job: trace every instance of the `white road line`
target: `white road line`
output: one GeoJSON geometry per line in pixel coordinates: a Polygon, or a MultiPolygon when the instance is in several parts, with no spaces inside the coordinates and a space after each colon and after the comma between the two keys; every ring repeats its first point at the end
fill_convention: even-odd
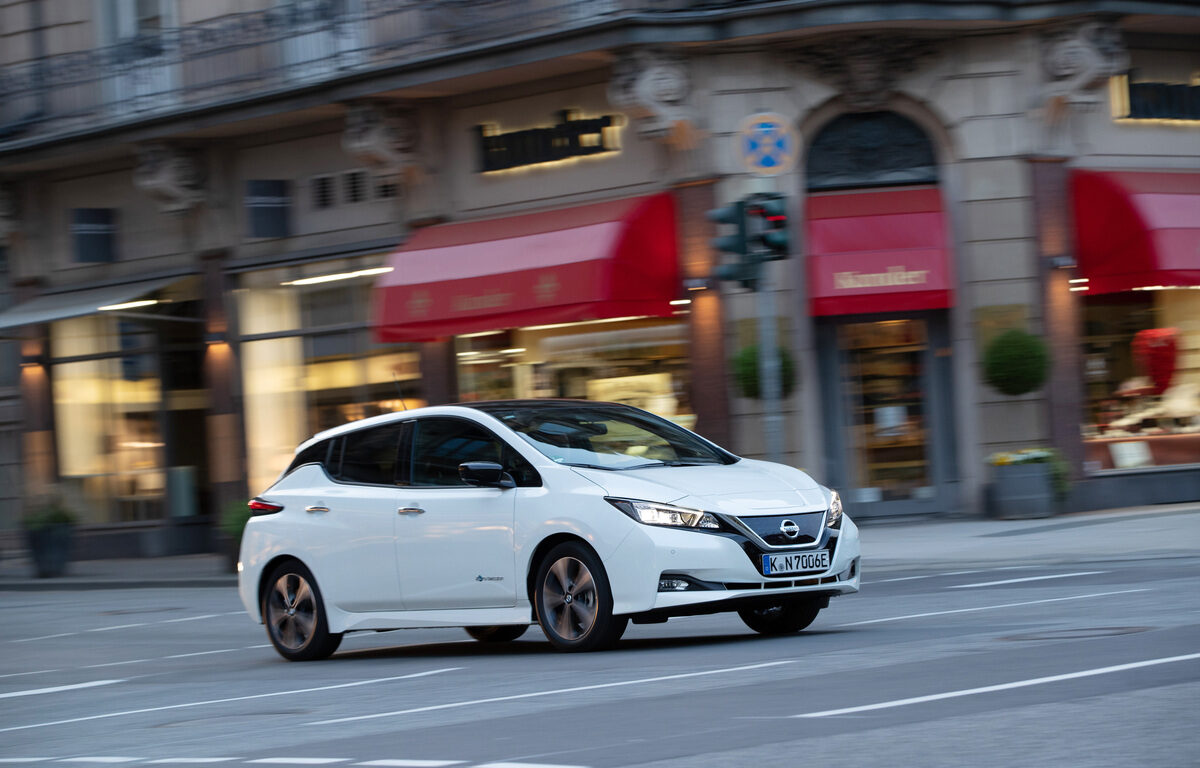
{"type": "Polygon", "coordinates": [[[899,707],[914,704],[1026,687],[1125,671],[1159,665],[1200,659],[1200,652],[1184,655],[1154,659],[1086,670],[1081,671],[974,688],[845,708],[794,715],[793,718],[817,718],[899,707]]]}
{"type": "Polygon", "coordinates": [[[476,766],[473,768],[586,768],[582,766],[555,764],[525,763],[518,763],[500,762],[498,763],[487,763],[476,766]]]}
{"type": "Polygon", "coordinates": [[[194,707],[212,704],[218,704],[280,696],[285,696],[368,685],[423,677],[461,669],[457,667],[432,670],[418,673],[301,689],[191,702],[107,713],[25,725],[0,728],[0,733],[75,723],[80,722],[194,707]]]}
{"type": "Polygon", "coordinates": [[[795,663],[794,659],[743,666],[622,681],[526,693],[472,700],[364,715],[310,722],[305,725],[326,725],[449,709],[466,707],[483,704],[548,696],[560,694],[619,687],[751,670],[795,663]]]}
{"type": "Polygon", "coordinates": [[[133,659],[135,660],[130,660],[87,665],[80,668],[83,669],[100,668],[133,664],[150,662],[156,659],[133,659]]]}
{"type": "Polygon", "coordinates": [[[223,762],[227,762],[244,759],[239,757],[206,757],[204,758],[171,758],[147,761],[147,764],[211,764],[223,762]]]}
{"type": "Polygon", "coordinates": [[[934,616],[974,612],[1032,605],[1102,597],[1107,596],[1152,591],[1147,588],[1132,589],[1036,600],[950,610],[927,612],[867,620],[838,625],[838,628],[858,626],[934,616]]]}
{"type": "Polygon", "coordinates": [[[15,643],[24,643],[57,638],[77,635],[77,632],[67,632],[30,638],[26,638],[9,641],[15,643]]]}
{"type": "Polygon", "coordinates": [[[139,762],[142,758],[136,757],[114,756],[92,756],[90,757],[81,757],[61,759],[57,762],[74,763],[120,764],[126,763],[139,762]]]}
{"type": "Polygon", "coordinates": [[[220,617],[221,614],[209,614],[205,615],[191,616],[161,621],[160,623],[166,624],[193,621],[220,617]]]}
{"type": "Polygon", "coordinates": [[[12,673],[0,675],[0,679],[23,676],[51,673],[61,671],[57,669],[52,669],[50,670],[42,670],[12,673]]]}
{"type": "Polygon", "coordinates": [[[143,622],[141,623],[132,623],[123,625],[107,626],[105,627],[91,628],[84,631],[88,632],[102,632],[148,626],[148,623],[143,622]]]}
{"type": "Polygon", "coordinates": [[[969,584],[949,586],[948,589],[958,589],[984,587],[1025,582],[1066,578],[1107,573],[1107,571],[1091,571],[1087,572],[1081,572],[1040,576],[969,584]]]}
{"type": "Polygon", "coordinates": [[[273,757],[248,761],[249,764],[274,764],[297,765],[319,765],[349,762],[354,758],[319,758],[297,757],[273,757]]]}
{"type": "Polygon", "coordinates": [[[109,680],[101,680],[75,684],[4,693],[0,693],[0,699],[11,698],[67,691],[83,689],[107,685],[124,682],[124,679],[113,679],[109,680]]]}
{"type": "Polygon", "coordinates": [[[54,758],[42,757],[25,757],[21,758],[0,758],[0,764],[42,762],[51,760],[54,758]]]}
{"type": "Polygon", "coordinates": [[[961,571],[911,576],[885,579],[863,582],[864,585],[908,581],[959,575],[963,575],[986,572],[982,570],[968,570],[961,571]]]}
{"type": "Polygon", "coordinates": [[[223,649],[170,655],[161,658],[165,659],[176,659],[200,656],[226,653],[239,651],[244,649],[237,648],[233,649],[223,649]]]}
{"type": "Polygon", "coordinates": [[[424,760],[402,759],[385,759],[354,763],[354,765],[363,766],[375,766],[391,768],[444,768],[455,765],[461,765],[465,761],[451,760],[424,760]]]}

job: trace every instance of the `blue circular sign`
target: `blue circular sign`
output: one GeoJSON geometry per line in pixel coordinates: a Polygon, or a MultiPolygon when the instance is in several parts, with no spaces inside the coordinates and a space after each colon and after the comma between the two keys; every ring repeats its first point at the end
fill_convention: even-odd
{"type": "Polygon", "coordinates": [[[737,137],[739,155],[746,170],[758,176],[775,176],[790,171],[795,165],[799,148],[798,137],[789,120],[781,115],[773,113],[758,113],[748,117],[743,121],[737,137]]]}

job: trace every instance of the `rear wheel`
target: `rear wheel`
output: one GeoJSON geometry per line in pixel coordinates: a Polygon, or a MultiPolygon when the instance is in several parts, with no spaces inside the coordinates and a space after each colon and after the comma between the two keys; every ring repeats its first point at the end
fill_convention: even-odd
{"type": "Polygon", "coordinates": [[[500,626],[477,626],[464,628],[468,635],[477,640],[483,642],[496,643],[509,642],[517,639],[527,631],[529,625],[502,625],[500,626]]]}
{"type": "Polygon", "coordinates": [[[610,647],[618,641],[627,626],[628,618],[612,616],[612,595],[604,568],[599,559],[588,547],[576,542],[565,542],[552,549],[541,563],[535,580],[535,605],[539,623],[551,644],[563,651],[589,651],[610,647]]]}
{"type": "Polygon", "coordinates": [[[272,573],[267,582],[267,589],[263,598],[262,613],[270,642],[281,656],[292,661],[303,661],[324,659],[331,655],[341,643],[342,634],[329,632],[321,594],[310,571],[297,560],[280,564],[272,573]]]}
{"type": "Polygon", "coordinates": [[[739,610],[738,614],[750,629],[765,635],[778,635],[795,633],[809,626],[815,619],[822,607],[817,601],[790,601],[739,610]]]}

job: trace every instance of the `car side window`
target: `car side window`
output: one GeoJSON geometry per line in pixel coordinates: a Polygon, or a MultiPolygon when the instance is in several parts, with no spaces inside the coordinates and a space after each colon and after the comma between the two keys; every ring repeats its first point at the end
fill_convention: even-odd
{"type": "Polygon", "coordinates": [[[415,486],[465,486],[459,475],[458,467],[462,462],[487,461],[499,463],[511,472],[519,486],[540,485],[540,480],[532,466],[496,436],[484,428],[465,419],[428,418],[419,420],[413,424],[413,441],[411,455],[411,483],[415,486]]]}
{"type": "Polygon", "coordinates": [[[340,467],[335,477],[346,482],[395,485],[397,481],[397,467],[402,425],[397,423],[348,433],[344,436],[344,444],[340,467]]]}
{"type": "Polygon", "coordinates": [[[329,451],[332,440],[323,440],[305,449],[297,454],[285,473],[289,474],[296,469],[303,465],[312,463],[325,464],[329,451]]]}

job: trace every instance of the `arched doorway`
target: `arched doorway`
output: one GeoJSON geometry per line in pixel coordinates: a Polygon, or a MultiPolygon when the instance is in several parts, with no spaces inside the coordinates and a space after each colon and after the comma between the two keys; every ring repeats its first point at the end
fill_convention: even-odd
{"type": "Polygon", "coordinates": [[[938,513],[954,507],[957,474],[953,420],[948,309],[954,304],[953,261],[933,144],[915,122],[893,111],[842,114],[819,130],[808,148],[806,166],[806,257],[810,314],[814,316],[820,367],[821,402],[826,421],[825,461],[830,475],[858,516],[938,513]]]}

